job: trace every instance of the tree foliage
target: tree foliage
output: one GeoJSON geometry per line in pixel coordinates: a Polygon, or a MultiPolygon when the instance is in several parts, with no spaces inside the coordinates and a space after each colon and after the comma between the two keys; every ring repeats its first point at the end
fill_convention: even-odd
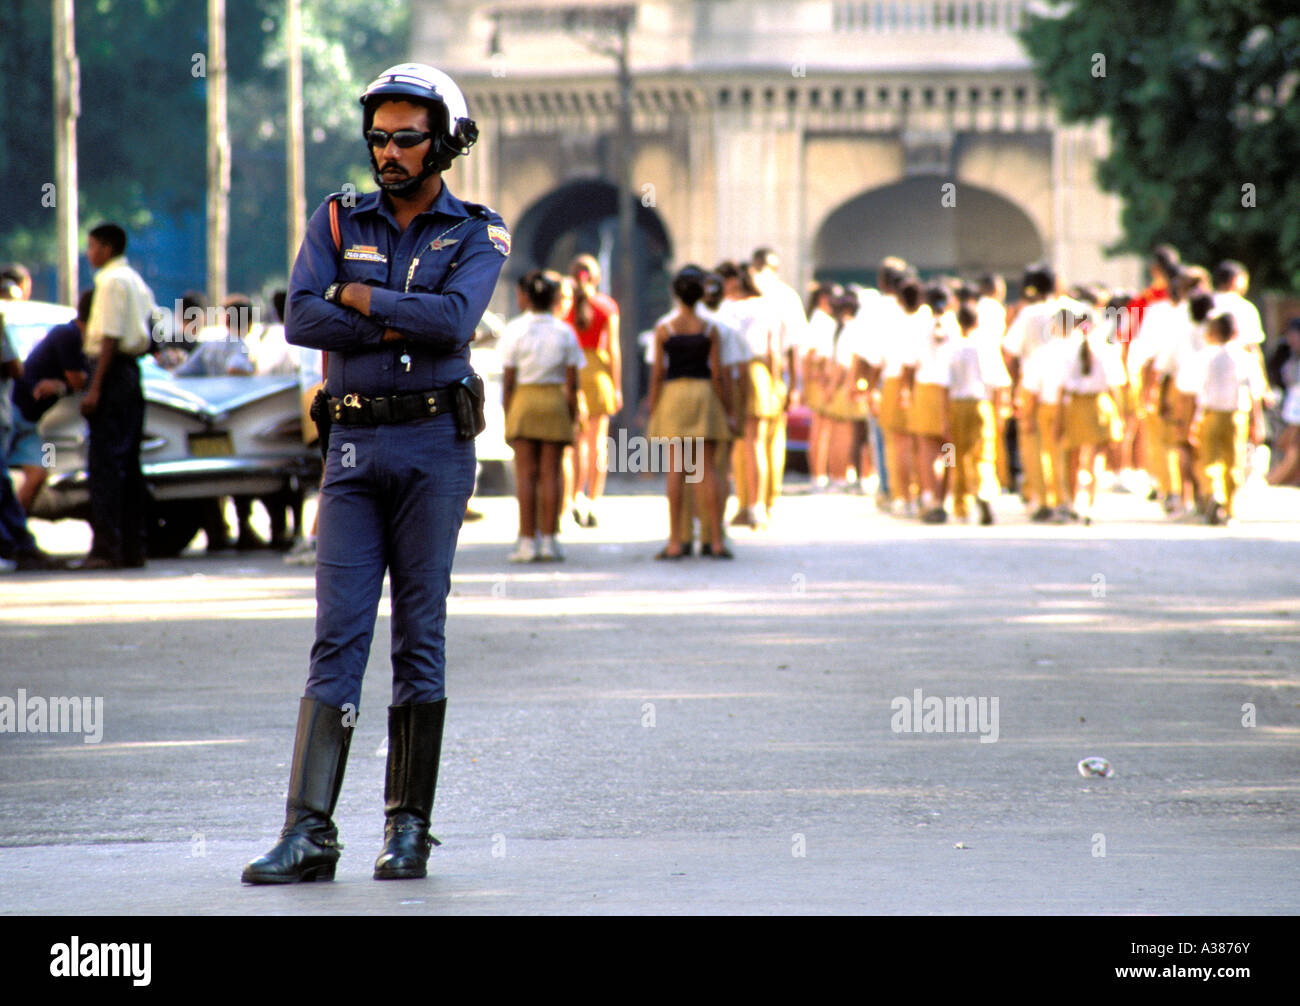
{"type": "MultiPolygon", "coordinates": [[[[206,175],[206,79],[194,57],[207,51],[206,4],[195,0],[94,0],[77,4],[75,32],[80,65],[79,180],[82,231],[99,219],[116,219],[132,230],[202,228],[204,216],[206,175]]],[[[227,0],[228,98],[232,155],[230,282],[232,289],[258,290],[286,272],[285,222],[286,104],[283,0],[227,0]]],[[[366,176],[356,96],[379,69],[404,59],[409,15],[402,0],[313,0],[302,4],[307,187],[309,210],[327,193],[366,176]]],[[[19,258],[39,269],[54,259],[56,213],[42,202],[42,186],[54,179],[54,130],[51,3],[47,0],[11,0],[0,42],[0,181],[7,205],[0,217],[0,259],[19,258]]],[[[191,286],[203,287],[204,264],[201,257],[182,264],[191,286]]],[[[201,233],[191,243],[201,249],[201,233]]]]}
{"type": "Polygon", "coordinates": [[[1040,5],[1022,32],[1022,41],[1066,122],[1108,120],[1113,150],[1100,166],[1099,183],[1122,197],[1124,240],[1113,250],[1146,253],[1158,242],[1173,242],[1189,260],[1212,264],[1226,257],[1244,261],[1260,287],[1300,289],[1300,10],[1294,0],[1079,0],[1075,4],[1040,5]]]}

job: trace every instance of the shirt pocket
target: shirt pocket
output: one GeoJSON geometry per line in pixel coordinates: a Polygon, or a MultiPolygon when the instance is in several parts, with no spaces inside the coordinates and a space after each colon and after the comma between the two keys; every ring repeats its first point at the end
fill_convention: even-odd
{"type": "Polygon", "coordinates": [[[437,293],[450,272],[455,255],[455,247],[432,251],[426,247],[420,254],[412,268],[409,282],[406,289],[416,293],[437,293]]]}
{"type": "Polygon", "coordinates": [[[362,260],[349,260],[345,259],[342,263],[340,282],[357,282],[372,286],[387,288],[389,284],[389,264],[362,260]]]}

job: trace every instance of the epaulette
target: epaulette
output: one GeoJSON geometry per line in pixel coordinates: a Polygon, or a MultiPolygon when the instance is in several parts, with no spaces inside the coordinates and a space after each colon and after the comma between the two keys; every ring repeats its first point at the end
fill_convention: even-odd
{"type": "Polygon", "coordinates": [[[462,200],[463,204],[472,215],[484,219],[490,219],[495,215],[495,211],[483,204],[474,203],[462,200]]]}

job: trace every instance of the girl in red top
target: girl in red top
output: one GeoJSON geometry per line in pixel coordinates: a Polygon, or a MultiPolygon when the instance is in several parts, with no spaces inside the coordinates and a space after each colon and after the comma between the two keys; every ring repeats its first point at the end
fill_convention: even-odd
{"type": "Polygon", "coordinates": [[[578,255],[570,265],[570,275],[574,282],[575,294],[573,306],[566,319],[576,330],[586,361],[579,377],[586,409],[581,417],[575,457],[573,515],[581,526],[596,527],[594,505],[603,493],[607,466],[606,449],[609,417],[622,409],[621,362],[619,347],[619,310],[614,299],[597,292],[601,276],[598,263],[591,255],[578,255]]]}

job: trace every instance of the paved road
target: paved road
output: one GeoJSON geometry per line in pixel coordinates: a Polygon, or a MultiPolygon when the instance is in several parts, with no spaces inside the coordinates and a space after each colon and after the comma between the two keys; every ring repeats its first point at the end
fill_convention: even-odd
{"type": "MultiPolygon", "coordinates": [[[[124,574],[0,575],[0,695],[103,697],[103,736],[0,733],[0,913],[1131,913],[1297,913],[1300,905],[1300,523],[1300,491],[1271,490],[1249,501],[1238,528],[1167,525],[1132,497],[1106,496],[1093,528],[1029,526],[1006,498],[997,527],[923,526],[881,516],[860,496],[788,497],[768,533],[737,535],[735,562],[653,562],[665,516],[662,498],[635,494],[607,500],[599,530],[568,532],[569,560],[561,565],[508,566],[513,501],[484,499],[485,521],[465,527],[450,600],[448,725],[434,827],[441,840],[427,882],[375,884],[369,872],[381,842],[388,617],[381,618],[338,818],[346,848],[336,883],[249,890],[237,882],[243,863],[270,845],[280,827],[291,737],[314,619],[312,573],[258,553],[212,559],[197,553],[124,574]],[[899,733],[897,706],[920,696],[986,699],[983,731],[899,733]],[[1081,778],[1075,763],[1093,754],[1111,760],[1113,778],[1081,778]]],[[[82,529],[42,527],[46,544],[75,552],[82,529]]]]}

